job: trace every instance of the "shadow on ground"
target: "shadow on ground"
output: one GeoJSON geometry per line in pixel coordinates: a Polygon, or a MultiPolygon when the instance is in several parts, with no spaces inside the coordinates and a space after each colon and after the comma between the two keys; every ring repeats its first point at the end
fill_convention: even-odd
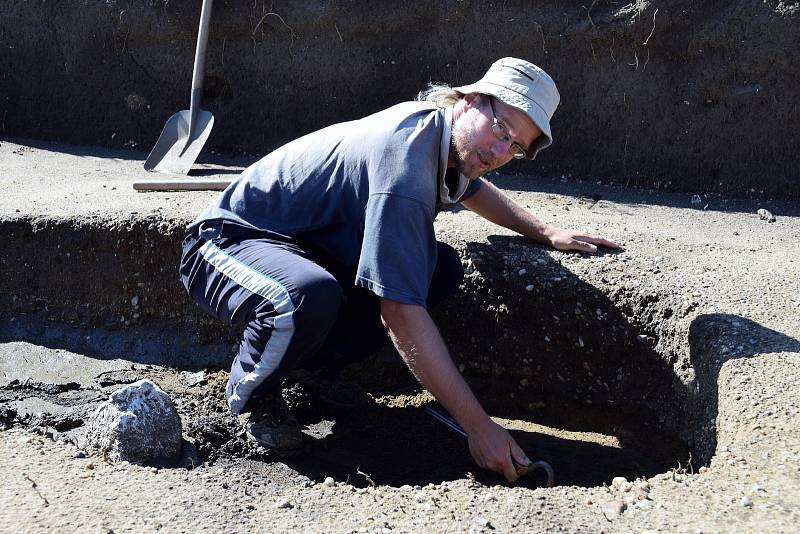
{"type": "MultiPolygon", "coordinates": [[[[503,484],[504,480],[499,475],[479,469],[472,459],[465,440],[447,430],[417,407],[392,408],[373,404],[345,412],[329,413],[328,418],[309,426],[306,453],[301,459],[285,461],[291,468],[315,481],[322,481],[327,475],[363,487],[372,482],[389,486],[438,484],[444,481],[472,478],[486,485],[503,484]]],[[[650,448],[626,446],[606,446],[587,440],[567,439],[539,432],[512,430],[512,435],[533,460],[545,460],[554,467],[556,485],[598,486],[610,481],[613,476],[625,476],[630,479],[657,474],[673,466],[674,456],[662,450],[657,454],[650,448]]],[[[526,487],[544,486],[547,477],[540,471],[536,471],[520,480],[518,485],[526,487]]]]}

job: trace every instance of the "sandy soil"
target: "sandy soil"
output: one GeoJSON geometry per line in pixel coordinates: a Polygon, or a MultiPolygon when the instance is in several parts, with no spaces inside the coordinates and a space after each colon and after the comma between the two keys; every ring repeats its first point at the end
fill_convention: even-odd
{"type": "MultiPolygon", "coordinates": [[[[305,460],[281,462],[237,446],[228,436],[204,464],[151,467],[106,463],[102,456],[61,441],[71,430],[66,427],[43,436],[16,427],[0,432],[0,476],[5,481],[0,497],[0,530],[177,531],[200,530],[431,531],[708,532],[794,532],[800,519],[800,408],[795,387],[800,373],[799,266],[800,221],[796,204],[766,204],[779,219],[772,224],[759,220],[754,202],[705,197],[706,210],[692,208],[687,197],[525,177],[497,177],[493,180],[549,222],[595,231],[624,241],[625,251],[618,255],[581,256],[558,253],[506,239],[507,234],[463,211],[442,214],[437,221],[438,236],[462,249],[473,270],[464,286],[470,296],[503,285],[508,308],[517,306],[512,298],[566,291],[578,286],[560,286],[554,270],[534,271],[529,254],[546,257],[578,283],[591,285],[654,341],[654,354],[663,356],[676,383],[699,391],[674,406],[696,402],[709,410],[675,412],[675,417],[704,417],[709,437],[693,444],[696,455],[709,447],[708,459],[687,468],[676,448],[655,467],[634,465],[654,456],[654,446],[675,438],[673,422],[635,430],[641,447],[621,446],[629,436],[620,430],[632,415],[624,410],[572,403],[557,407],[552,394],[545,399],[550,411],[530,411],[527,418],[505,408],[504,391],[474,375],[477,390],[516,433],[529,439],[529,450],[559,460],[560,481],[556,488],[508,487],[473,468],[459,439],[431,422],[417,407],[427,401],[388,354],[370,369],[390,380],[377,381],[356,410],[311,410],[307,418],[311,450],[305,460]],[[630,489],[610,486],[614,475],[635,476],[646,475],[630,489]],[[531,272],[537,290],[525,292],[529,280],[510,280],[523,264],[531,272]],[[605,421],[599,430],[591,425],[594,412],[605,421]],[[612,504],[631,501],[620,514],[612,504]]],[[[211,416],[224,427],[225,415],[218,409],[220,373],[210,368],[201,382],[188,375],[198,370],[131,361],[121,351],[102,358],[44,341],[48,334],[18,336],[29,316],[13,313],[0,330],[0,367],[3,373],[0,406],[31,414],[90,405],[126,380],[124,374],[150,375],[172,394],[184,419],[185,436],[198,445],[184,460],[201,459],[202,433],[191,423],[211,416]],[[37,390],[34,384],[10,386],[26,372],[36,380],[62,386],[37,390]]],[[[45,151],[3,141],[0,147],[0,177],[9,194],[0,199],[1,223],[95,217],[111,221],[157,216],[181,225],[204,205],[213,193],[135,195],[130,188],[142,164],[125,153],[71,154],[59,146],[45,151]]],[[[641,373],[619,383],[639,393],[645,377],[641,373]]],[[[574,369],[557,388],[568,393],[580,378],[574,369]]],[[[54,337],[83,334],[53,325],[54,337]]],[[[452,308],[450,326],[469,323],[452,308]]]]}

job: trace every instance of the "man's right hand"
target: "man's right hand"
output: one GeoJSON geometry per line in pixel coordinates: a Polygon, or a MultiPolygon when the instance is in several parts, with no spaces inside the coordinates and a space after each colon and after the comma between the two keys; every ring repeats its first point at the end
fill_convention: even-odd
{"type": "Polygon", "coordinates": [[[474,460],[480,467],[494,471],[502,475],[511,483],[515,482],[524,471],[518,472],[517,466],[527,467],[531,462],[507,430],[487,417],[479,427],[468,433],[469,448],[474,460]]]}
{"type": "Polygon", "coordinates": [[[381,317],[395,345],[409,368],[422,385],[432,393],[467,432],[471,454],[480,467],[493,470],[503,475],[510,482],[516,481],[519,476],[514,463],[522,467],[531,463],[509,433],[490,419],[453,363],[437,329],[424,307],[404,304],[383,298],[381,302],[381,317]]]}

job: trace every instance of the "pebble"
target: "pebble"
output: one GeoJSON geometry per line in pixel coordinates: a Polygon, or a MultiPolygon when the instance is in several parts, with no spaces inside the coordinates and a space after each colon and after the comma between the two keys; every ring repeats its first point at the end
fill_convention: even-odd
{"type": "Polygon", "coordinates": [[[760,220],[765,220],[771,223],[771,222],[775,222],[776,220],[775,216],[768,210],[762,208],[757,210],[757,215],[758,213],[760,220]]]}
{"type": "Polygon", "coordinates": [[[491,523],[487,518],[480,516],[479,516],[475,518],[473,522],[479,526],[485,528],[489,528],[491,527],[491,523]]]}
{"type": "Polygon", "coordinates": [[[624,493],[628,492],[632,489],[633,485],[629,482],[628,481],[624,481],[619,484],[619,490],[624,493]]]}
{"type": "Polygon", "coordinates": [[[276,501],[276,507],[279,509],[289,509],[293,508],[293,506],[291,502],[287,499],[281,498],[276,501]]]}
{"type": "Polygon", "coordinates": [[[624,512],[626,508],[626,504],[621,500],[611,500],[613,501],[608,501],[600,505],[601,512],[607,516],[616,516],[620,515],[624,512]]]}
{"type": "Polygon", "coordinates": [[[82,451],[77,451],[73,456],[73,458],[78,459],[82,459],[87,457],[87,456],[86,452],[82,451]]]}
{"type": "Polygon", "coordinates": [[[531,292],[529,291],[533,291],[534,287],[532,284],[530,284],[525,286],[525,290],[531,292]]]}
{"type": "Polygon", "coordinates": [[[333,479],[334,478],[329,476],[324,479],[323,486],[328,487],[333,487],[335,484],[335,480],[333,479]]]}
{"type": "Polygon", "coordinates": [[[612,486],[616,489],[620,489],[621,485],[628,482],[626,478],[624,477],[614,477],[612,480],[612,486]]]}
{"type": "Polygon", "coordinates": [[[751,508],[753,507],[753,502],[751,498],[747,496],[743,496],[740,502],[740,503],[742,507],[751,508]]]}
{"type": "Polygon", "coordinates": [[[527,270],[525,269],[521,269],[518,271],[518,275],[521,276],[525,276],[523,275],[527,274],[527,270]]]}

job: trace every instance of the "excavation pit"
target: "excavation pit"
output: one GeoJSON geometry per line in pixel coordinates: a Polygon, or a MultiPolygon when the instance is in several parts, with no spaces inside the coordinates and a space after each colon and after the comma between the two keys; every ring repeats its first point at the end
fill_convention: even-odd
{"type": "MultiPolygon", "coordinates": [[[[695,469],[709,461],[715,445],[715,397],[698,380],[712,378],[718,367],[709,368],[704,356],[679,342],[681,321],[694,307],[640,281],[613,278],[630,263],[625,252],[583,256],[553,252],[513,236],[490,235],[487,240],[458,244],[466,271],[463,287],[433,314],[455,361],[489,413],[508,429],[532,460],[547,460],[554,468],[556,485],[591,487],[610,483],[614,477],[646,478],[675,469],[695,469]],[[573,271],[575,266],[609,272],[593,284],[573,271]],[[694,377],[696,363],[706,373],[694,377]]],[[[346,409],[299,405],[298,413],[307,435],[305,456],[275,464],[276,459],[246,442],[237,423],[225,408],[223,392],[228,351],[239,332],[203,315],[188,302],[190,312],[171,321],[151,316],[140,319],[138,326],[76,328],[57,326],[45,319],[75,311],[54,305],[47,310],[17,317],[16,327],[7,327],[3,341],[41,343],[96,359],[124,358],[139,363],[138,369],[98,376],[95,384],[84,387],[106,391],[141,378],[150,378],[175,397],[184,421],[185,434],[201,462],[250,462],[251,468],[275,475],[286,468],[319,483],[329,476],[355,485],[414,486],[470,478],[483,485],[503,484],[502,477],[476,468],[465,441],[426,415],[421,408],[434,399],[421,391],[393,349],[384,350],[377,359],[350,366],[345,373],[368,394],[356,408],[346,409]],[[203,368],[200,360],[217,362],[207,391],[180,385],[179,377],[203,368]]],[[[544,475],[535,473],[519,481],[523,487],[543,486],[544,475]]],[[[136,289],[153,307],[154,290],[136,289]]],[[[80,430],[73,417],[63,428],[80,430]]],[[[102,245],[116,236],[98,235],[102,245]]],[[[444,213],[443,218],[457,217],[459,213],[444,213]]],[[[50,428],[59,428],[59,421],[50,421],[50,428]]]]}
{"type": "MultiPolygon", "coordinates": [[[[436,403],[429,393],[422,391],[395,352],[389,347],[373,359],[344,368],[344,378],[359,385],[365,393],[354,408],[334,407],[305,398],[295,385],[293,409],[304,428],[306,446],[302,457],[280,460],[246,440],[236,419],[226,408],[223,390],[228,375],[224,368],[176,369],[154,365],[159,355],[182,349],[178,339],[170,350],[165,343],[170,333],[139,331],[134,337],[152,340],[140,347],[135,359],[142,362],[98,374],[87,382],[48,386],[37,382],[2,387],[2,401],[19,401],[14,406],[20,413],[34,406],[39,418],[19,419],[20,424],[74,437],[82,431],[81,419],[112,390],[144,377],[155,381],[172,396],[183,419],[188,455],[179,465],[216,464],[241,465],[270,479],[300,476],[319,483],[329,476],[359,488],[374,484],[392,487],[415,486],[470,479],[481,485],[505,484],[501,476],[479,469],[471,458],[466,441],[426,414],[422,408],[436,403]],[[59,406],[65,411],[42,415],[50,406],[59,406]]],[[[462,356],[465,375],[489,413],[510,432],[532,460],[545,460],[555,468],[555,485],[591,487],[610,483],[614,477],[646,478],[675,469],[689,468],[693,452],[677,430],[664,424],[669,420],[685,420],[684,414],[668,414],[662,409],[670,403],[660,401],[661,412],[641,401],[653,392],[635,389],[636,383],[646,387],[652,382],[648,367],[624,377],[622,390],[610,389],[604,402],[585,402],[586,386],[576,377],[588,372],[582,364],[558,367],[555,390],[529,381],[521,388],[519,377],[485,372],[462,356]],[[632,399],[640,399],[636,404],[625,406],[632,399]]],[[[96,359],[112,346],[128,347],[131,332],[49,326],[22,318],[13,331],[7,328],[3,341],[46,343],[63,359],[63,352],[90,354],[85,358],[96,359]],[[99,345],[87,350],[86,339],[99,345]]],[[[545,486],[544,472],[536,471],[520,480],[517,486],[533,488],[545,486]]],[[[651,350],[624,356],[629,361],[656,356],[651,350]]],[[[457,299],[440,312],[448,316],[463,302],[457,299]]],[[[569,353],[550,357],[569,362],[569,353]]],[[[562,336],[574,337],[566,324],[562,336]]],[[[204,350],[219,351],[223,348],[205,346],[204,350]]]]}
{"type": "MultiPolygon", "coordinates": [[[[704,399],[693,390],[695,383],[685,385],[669,362],[670,355],[659,354],[653,332],[665,332],[665,337],[680,312],[671,311],[671,298],[660,298],[648,288],[629,297],[643,296],[650,315],[662,321],[646,335],[604,291],[579,279],[550,254],[513,237],[491,236],[488,244],[468,243],[463,254],[468,273],[461,291],[434,314],[453,355],[479,399],[497,422],[506,426],[531,459],[548,461],[556,472],[556,485],[593,486],[609,484],[614,477],[646,478],[675,469],[695,469],[708,460],[716,438],[712,426],[695,423],[714,408],[695,405],[704,399]],[[520,269],[534,272],[539,285],[526,291],[528,281],[518,275],[520,269]]],[[[472,476],[485,485],[504,483],[501,477],[476,468],[464,440],[425,414],[421,408],[434,399],[421,391],[396,354],[390,348],[375,361],[350,367],[346,373],[370,393],[368,402],[356,409],[307,417],[310,455],[287,464],[318,482],[329,476],[358,485],[370,484],[358,471],[369,474],[374,483],[392,486],[433,484],[472,476]]],[[[542,473],[521,480],[520,485],[534,487],[544,485],[542,473]]]]}

